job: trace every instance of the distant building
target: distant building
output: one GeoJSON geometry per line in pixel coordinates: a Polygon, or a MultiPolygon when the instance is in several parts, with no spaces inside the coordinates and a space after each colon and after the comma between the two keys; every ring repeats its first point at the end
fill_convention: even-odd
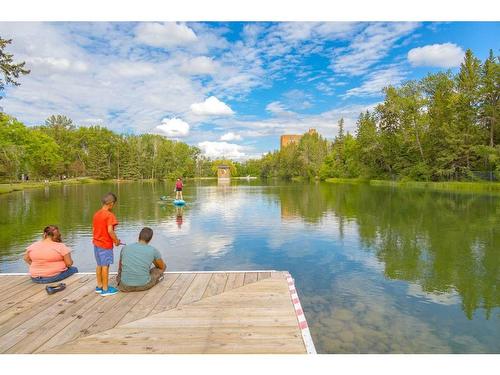
{"type": "Polygon", "coordinates": [[[217,168],[217,176],[219,180],[223,180],[225,179],[229,180],[231,176],[230,175],[230,167],[227,165],[219,165],[217,168]]]}
{"type": "MultiPolygon", "coordinates": [[[[291,135],[282,135],[280,138],[280,149],[282,149],[287,146],[291,144],[298,144],[303,135],[289,134],[291,135]]],[[[308,131],[309,134],[312,134],[316,133],[316,129],[311,128],[308,131]]]]}

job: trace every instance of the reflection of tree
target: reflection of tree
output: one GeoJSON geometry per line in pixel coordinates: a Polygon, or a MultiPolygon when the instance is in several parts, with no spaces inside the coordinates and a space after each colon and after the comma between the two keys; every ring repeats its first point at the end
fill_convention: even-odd
{"type": "Polygon", "coordinates": [[[173,190],[173,183],[157,183],[145,182],[116,184],[99,184],[79,185],[47,188],[47,196],[44,189],[31,190],[0,196],[0,204],[2,208],[0,212],[0,257],[14,257],[24,252],[24,246],[31,241],[40,238],[43,228],[49,224],[59,225],[63,234],[63,239],[69,243],[83,233],[91,237],[92,217],[95,211],[100,208],[100,197],[109,191],[116,193],[118,197],[118,204],[115,211],[120,223],[116,231],[129,225],[133,225],[158,222],[165,218],[166,214],[175,215],[175,208],[171,203],[162,205],[158,201],[159,197],[173,190]]]}
{"type": "Polygon", "coordinates": [[[339,218],[339,224],[346,220],[355,220],[358,226],[360,241],[368,248],[374,249],[377,258],[385,264],[385,274],[388,278],[410,281],[420,284],[424,291],[438,293],[457,291],[461,297],[464,311],[469,319],[477,308],[485,308],[487,318],[494,307],[500,307],[500,231],[496,230],[500,225],[500,198],[483,195],[473,195],[379,188],[362,185],[316,185],[287,185],[279,190],[282,212],[300,217],[309,222],[318,222],[329,211],[339,218]]]}

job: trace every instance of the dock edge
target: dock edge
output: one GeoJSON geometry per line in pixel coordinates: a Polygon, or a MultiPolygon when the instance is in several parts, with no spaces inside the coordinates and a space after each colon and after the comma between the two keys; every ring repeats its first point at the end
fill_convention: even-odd
{"type": "Polygon", "coordinates": [[[296,290],[294,280],[291,276],[289,272],[285,273],[288,286],[289,290],[291,299],[293,304],[297,319],[298,323],[302,336],[304,344],[306,348],[307,354],[317,354],[314,343],[312,339],[306,318],[302,308],[298,294],[296,290]]]}

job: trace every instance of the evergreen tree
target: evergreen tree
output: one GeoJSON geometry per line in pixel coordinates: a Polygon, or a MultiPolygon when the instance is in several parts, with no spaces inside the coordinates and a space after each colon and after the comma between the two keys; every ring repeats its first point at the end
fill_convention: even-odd
{"type": "Polygon", "coordinates": [[[480,90],[481,68],[480,60],[475,57],[469,48],[466,52],[464,60],[460,67],[460,70],[456,79],[457,83],[457,92],[458,96],[456,106],[459,137],[457,144],[460,153],[465,156],[461,160],[457,160],[457,169],[460,174],[465,175],[471,170],[471,165],[474,161],[473,145],[480,140],[480,130],[478,121],[479,117],[480,90]]]}
{"type": "Polygon", "coordinates": [[[487,58],[482,67],[481,73],[480,104],[480,116],[489,134],[489,146],[494,147],[496,143],[498,118],[500,116],[498,108],[499,108],[500,88],[500,66],[499,59],[494,57],[493,50],[490,49],[489,57],[487,58]]]}

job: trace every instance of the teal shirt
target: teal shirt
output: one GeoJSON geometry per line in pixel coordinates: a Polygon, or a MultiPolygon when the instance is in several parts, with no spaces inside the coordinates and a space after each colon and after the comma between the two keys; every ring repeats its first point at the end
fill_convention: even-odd
{"type": "Polygon", "coordinates": [[[161,254],[157,249],[149,245],[138,243],[125,246],[121,251],[121,261],[122,265],[121,278],[121,282],[129,286],[141,286],[146,284],[151,280],[150,275],[150,269],[154,259],[161,259],[161,254]]]}

